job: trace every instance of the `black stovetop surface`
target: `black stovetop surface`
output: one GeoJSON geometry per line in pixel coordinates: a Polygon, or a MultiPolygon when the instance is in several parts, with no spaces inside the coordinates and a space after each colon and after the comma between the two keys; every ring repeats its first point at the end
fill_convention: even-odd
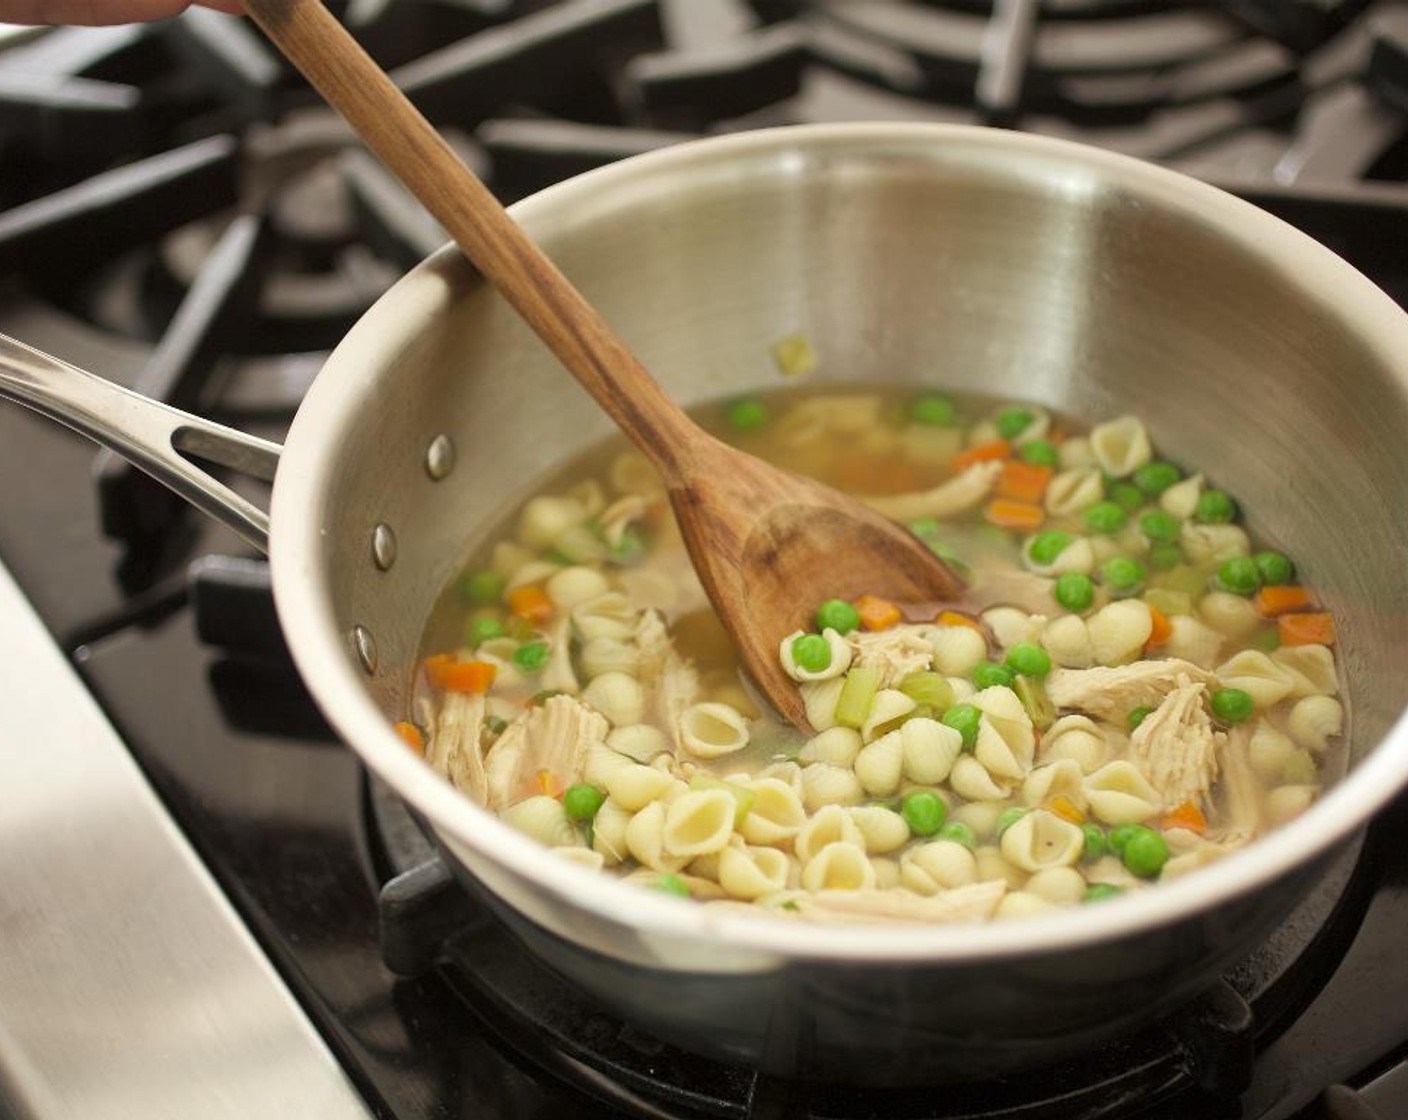
{"type": "MultiPolygon", "coordinates": [[[[1170,1024],[1073,1068],[989,1086],[874,1094],[777,1083],[680,1055],[609,1020],[531,960],[474,900],[447,890],[405,811],[379,794],[312,707],[272,625],[264,571],[229,534],[201,523],[74,437],[13,408],[0,408],[0,555],[80,669],[178,820],[379,1115],[390,1117],[763,1117],[1245,1118],[1408,1117],[1408,971],[1400,931],[1408,927],[1408,802],[1385,814],[1300,919],[1228,979],[1226,995],[1251,1002],[1250,1066],[1227,1076],[1170,1024]],[[379,893],[412,900],[409,930],[396,919],[384,964],[379,893]]],[[[345,19],[506,201],[595,164],[698,134],[793,121],[892,118],[992,123],[1075,137],[1186,169],[1234,189],[1326,241],[1408,306],[1408,18],[1399,4],[1297,0],[1162,3],[1155,0],[674,0],[401,0],[347,5],[345,19]]],[[[162,27],[59,31],[0,53],[0,328],[97,371],[247,429],[278,439],[325,351],[388,284],[441,238],[244,25],[196,10],[162,27]]]]}

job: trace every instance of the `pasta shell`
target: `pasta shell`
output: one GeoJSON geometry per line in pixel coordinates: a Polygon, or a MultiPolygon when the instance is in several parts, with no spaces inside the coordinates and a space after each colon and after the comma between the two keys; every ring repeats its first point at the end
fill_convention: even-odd
{"type": "Polygon", "coordinates": [[[674,856],[693,857],[723,851],[733,832],[738,803],[731,793],[722,789],[687,791],[669,804],[665,814],[663,841],[665,851],[674,856]]]}
{"type": "Polygon", "coordinates": [[[666,808],[660,801],[654,801],[632,816],[625,830],[625,842],[630,854],[642,865],[658,872],[679,872],[689,860],[685,857],[671,856],[665,848],[665,830],[666,808]]]}
{"type": "Polygon", "coordinates": [[[1067,668],[1089,668],[1097,663],[1087,621],[1076,615],[1064,615],[1054,619],[1043,629],[1042,644],[1056,665],[1067,668]]]}
{"type": "Polygon", "coordinates": [[[669,773],[639,763],[629,762],[613,769],[604,777],[604,785],[611,798],[629,811],[638,811],[660,798],[671,788],[675,780],[669,773]]]}
{"type": "Polygon", "coordinates": [[[1299,698],[1315,695],[1335,695],[1338,691],[1338,681],[1333,652],[1328,647],[1318,644],[1281,647],[1271,655],[1273,660],[1290,675],[1292,683],[1291,696],[1299,698]]]}
{"type": "Polygon", "coordinates": [[[1022,786],[1022,801],[1029,806],[1038,806],[1046,804],[1056,797],[1064,797],[1080,808],[1085,807],[1084,775],[1079,764],[1073,760],[1065,759],[1035,768],[1027,776],[1022,786]]]}
{"type": "Polygon", "coordinates": [[[1055,906],[1052,902],[1036,894],[1023,890],[1008,892],[999,903],[993,914],[994,920],[1010,920],[1027,918],[1050,910],[1055,906]]]}
{"type": "Polygon", "coordinates": [[[1057,576],[1068,572],[1089,573],[1094,569],[1096,562],[1096,553],[1089,539],[1082,537],[1072,539],[1052,560],[1046,563],[1040,563],[1033,559],[1031,550],[1036,537],[1032,536],[1022,548],[1022,562],[1026,569],[1040,576],[1057,576]]]}
{"type": "Polygon", "coordinates": [[[1011,863],[996,846],[986,845],[977,849],[974,855],[977,868],[978,882],[1001,881],[1011,890],[1021,889],[1029,875],[1011,863]]]}
{"type": "Polygon", "coordinates": [[[576,844],[568,846],[561,846],[550,849],[554,854],[593,871],[600,871],[604,869],[606,861],[601,853],[590,848],[576,844]]]}
{"type": "Polygon", "coordinates": [[[617,727],[607,734],[606,744],[614,750],[638,762],[648,764],[665,752],[669,750],[669,742],[661,731],[652,725],[637,723],[617,727]]]}
{"type": "Polygon", "coordinates": [[[1083,856],[1085,840],[1083,831],[1080,827],[1045,810],[1033,809],[1007,828],[1000,839],[999,846],[1003,856],[1015,867],[1030,872],[1056,867],[1068,867],[1073,865],[1083,856]]]}
{"type": "Polygon", "coordinates": [[[1211,566],[1220,565],[1229,559],[1248,555],[1250,551],[1250,541],[1244,529],[1232,524],[1201,524],[1185,520],[1180,532],[1180,546],[1187,563],[1196,566],[1206,565],[1211,566]]]}
{"type": "Polygon", "coordinates": [[[785,853],[773,848],[750,847],[742,849],[727,846],[718,855],[718,882],[729,896],[745,901],[751,901],[787,888],[791,862],[785,853]]]}
{"type": "Polygon", "coordinates": [[[645,691],[635,676],[619,671],[604,672],[593,678],[583,690],[581,696],[582,700],[599,712],[615,727],[639,724],[643,717],[645,708],[645,691]]]}
{"type": "Polygon", "coordinates": [[[574,630],[584,643],[600,638],[629,639],[635,635],[640,613],[622,592],[610,591],[578,603],[571,612],[574,630]]]}
{"type": "Polygon", "coordinates": [[[824,731],[836,726],[835,711],[838,700],[845,683],[844,678],[838,677],[826,680],[807,682],[801,685],[799,691],[806,712],[808,723],[819,732],[824,731]]]}
{"type": "Polygon", "coordinates": [[[967,626],[936,626],[927,632],[932,651],[935,668],[944,675],[965,677],[979,664],[987,658],[987,644],[982,634],[967,626]]]}
{"type": "Polygon", "coordinates": [[[830,651],[830,660],[824,668],[817,670],[810,670],[797,665],[793,652],[793,645],[796,639],[804,635],[805,631],[797,630],[782,639],[779,648],[779,659],[784,670],[793,680],[798,682],[824,680],[839,677],[850,667],[853,654],[852,646],[832,628],[826,628],[822,634],[830,651]]]}
{"type": "Polygon", "coordinates": [[[802,888],[809,891],[832,890],[869,890],[875,887],[875,872],[861,846],[851,842],[837,841],[824,846],[803,865],[801,882],[802,888]]]}
{"type": "Polygon", "coordinates": [[[581,523],[588,515],[580,502],[568,497],[542,495],[530,499],[523,507],[519,517],[517,537],[527,547],[534,550],[541,550],[553,546],[568,529],[581,523]]]}
{"type": "Polygon", "coordinates": [[[1297,701],[1287,717],[1286,730],[1297,745],[1317,753],[1323,753],[1330,738],[1340,735],[1343,731],[1344,717],[1343,708],[1339,701],[1329,696],[1310,696],[1297,701]]]}
{"type": "Polygon", "coordinates": [[[1142,822],[1156,815],[1162,808],[1157,793],[1149,782],[1135,766],[1126,761],[1116,761],[1107,764],[1086,778],[1085,785],[1086,798],[1091,814],[1108,825],[1142,822]]]}
{"type": "Polygon", "coordinates": [[[910,781],[923,785],[935,785],[947,779],[962,750],[962,736],[958,731],[933,719],[920,717],[905,721],[899,732],[902,744],[902,775],[910,781]]]}
{"type": "Polygon", "coordinates": [[[1289,673],[1265,653],[1258,650],[1242,650],[1218,667],[1215,673],[1223,686],[1242,690],[1250,695],[1256,707],[1265,709],[1272,706],[1290,694],[1294,683],[1289,673]]]}
{"type": "Polygon", "coordinates": [[[896,689],[881,689],[876,694],[860,730],[863,742],[869,743],[891,731],[917,707],[916,700],[896,689]]]}
{"type": "Polygon", "coordinates": [[[797,757],[804,763],[824,762],[835,766],[846,767],[852,766],[862,747],[861,734],[854,729],[837,726],[823,731],[808,741],[797,757]]]}
{"type": "Polygon", "coordinates": [[[631,812],[609,798],[601,806],[592,822],[592,848],[603,856],[607,865],[614,866],[624,861],[630,855],[626,840],[626,831],[632,816],[631,812]]]}
{"type": "Polygon", "coordinates": [[[1267,814],[1273,824],[1281,824],[1301,814],[1312,804],[1319,792],[1318,787],[1311,785],[1286,785],[1272,790],[1267,797],[1267,814]]]}
{"type": "Polygon", "coordinates": [[[609,582],[603,574],[592,568],[578,565],[560,569],[549,576],[544,585],[544,590],[555,607],[563,611],[569,611],[580,603],[599,597],[610,590],[609,582]]]}
{"type": "Polygon", "coordinates": [[[582,765],[582,781],[603,790],[607,788],[608,779],[619,770],[634,764],[633,760],[604,744],[594,744],[589,747],[582,765]]]}
{"type": "Polygon", "coordinates": [[[1006,797],[1011,787],[997,783],[984,765],[973,756],[964,754],[957,759],[949,777],[949,785],[956,794],[968,801],[980,801],[999,800],[1006,797]]]}
{"type": "Polygon", "coordinates": [[[1198,615],[1207,625],[1234,642],[1247,638],[1262,622],[1253,602],[1241,596],[1221,591],[1213,591],[1203,596],[1197,607],[1198,615]]]}
{"type": "Polygon", "coordinates": [[[1159,503],[1163,510],[1184,521],[1192,518],[1203,489],[1204,483],[1202,474],[1195,474],[1179,481],[1168,487],[1160,496],[1159,503]]]}
{"type": "Polygon", "coordinates": [[[1152,634],[1153,620],[1147,604],[1138,599],[1128,599],[1106,604],[1090,618],[1088,625],[1093,650],[1097,664],[1116,665],[1129,661],[1138,655],[1152,634]]]}
{"type": "Polygon", "coordinates": [[[1059,517],[1077,514],[1104,498],[1104,483],[1099,469],[1087,466],[1079,466],[1062,471],[1051,478],[1046,490],[1044,500],[1047,511],[1054,516],[1059,517]]]}
{"type": "Polygon", "coordinates": [[[858,826],[850,815],[840,806],[830,805],[816,812],[802,827],[796,835],[795,850],[798,858],[804,865],[808,862],[827,845],[838,842],[847,843],[863,849],[864,841],[858,826]]]}
{"type": "Polygon", "coordinates": [[[1087,886],[1084,876],[1073,867],[1062,866],[1043,869],[1035,872],[1027,881],[1023,889],[1028,893],[1036,895],[1055,905],[1074,905],[1081,901],[1087,886]]]}
{"type": "Polygon", "coordinates": [[[1109,747],[1105,736],[1096,723],[1088,717],[1080,715],[1070,715],[1059,718],[1047,731],[1042,742],[1041,759],[1049,764],[1067,760],[1074,762],[1084,774],[1091,774],[1106,762],[1109,754],[1109,747]]]}
{"type": "Polygon", "coordinates": [[[1143,423],[1136,416],[1126,415],[1096,426],[1091,431],[1089,437],[1091,449],[1097,464],[1104,473],[1114,478],[1124,478],[1149,461],[1152,453],[1149,439],[1143,423]]]}
{"type": "Polygon", "coordinates": [[[1170,633],[1164,644],[1162,652],[1167,657],[1183,659],[1206,669],[1212,669],[1220,656],[1224,642],[1222,634],[1202,621],[1187,615],[1169,616],[1170,633]]]}
{"type": "Polygon", "coordinates": [[[663,492],[664,485],[657,471],[641,453],[631,450],[618,455],[612,462],[609,472],[609,479],[613,487],[622,494],[654,495],[663,492]]]}
{"type": "Polygon", "coordinates": [[[864,747],[857,756],[854,765],[854,771],[866,793],[874,797],[889,797],[898,792],[901,781],[904,755],[902,733],[898,730],[892,731],[864,747]]]}
{"type": "Polygon", "coordinates": [[[747,783],[746,788],[754,794],[752,806],[738,826],[738,831],[750,845],[779,845],[791,842],[807,819],[806,810],[796,789],[780,778],[761,778],[747,783]]]}
{"type": "Polygon", "coordinates": [[[1005,801],[983,801],[967,801],[956,806],[950,814],[950,820],[963,824],[970,828],[977,838],[988,838],[995,832],[997,819],[1003,810],[1008,807],[1005,801]]]}
{"type": "Polygon", "coordinates": [[[897,850],[910,841],[910,829],[902,816],[890,809],[879,806],[858,806],[848,810],[862,837],[865,850],[868,854],[883,854],[897,850]]]}
{"type": "Polygon", "coordinates": [[[1071,436],[1060,444],[1058,451],[1058,462],[1064,468],[1068,469],[1091,468],[1094,463],[1094,457],[1090,447],[1089,440],[1083,436],[1071,436]]]}
{"type": "Polygon", "coordinates": [[[702,702],[690,706],[680,715],[679,736],[681,748],[695,757],[705,759],[717,758],[743,749],[749,743],[749,731],[747,722],[737,710],[727,705],[714,702],[702,702]]]}
{"type": "Polygon", "coordinates": [[[523,800],[502,810],[500,816],[505,822],[548,847],[572,846],[578,843],[576,831],[560,802],[553,798],[545,796],[534,796],[523,800]]]}
{"type": "Polygon", "coordinates": [[[1017,694],[1010,687],[994,686],[976,693],[969,701],[983,713],[983,720],[998,734],[1023,774],[1030,766],[1035,752],[1035,733],[1031,719],[1017,694]]]}
{"type": "Polygon", "coordinates": [[[1021,642],[1039,642],[1047,620],[1045,616],[1026,612],[1014,607],[997,607],[983,612],[981,617],[999,647],[1005,650],[1021,642]]]}
{"type": "Polygon", "coordinates": [[[579,655],[579,662],[583,673],[589,680],[608,672],[621,672],[633,675],[640,671],[640,651],[634,642],[619,638],[602,636],[588,640],[583,645],[579,655]]]}
{"type": "Polygon", "coordinates": [[[922,844],[905,853],[900,862],[900,877],[902,885],[921,894],[932,895],[939,891],[967,885],[977,881],[978,872],[977,861],[973,853],[957,842],[945,840],[922,844]]]}
{"type": "Polygon", "coordinates": [[[1253,769],[1265,779],[1279,779],[1284,772],[1286,765],[1296,750],[1296,746],[1290,737],[1264,720],[1259,720],[1252,730],[1248,744],[1248,759],[1253,769]]]}
{"type": "Polygon", "coordinates": [[[814,763],[803,768],[802,777],[804,803],[808,811],[815,814],[830,806],[846,806],[858,804],[865,798],[864,789],[852,768],[835,766],[825,763],[814,763]]]}

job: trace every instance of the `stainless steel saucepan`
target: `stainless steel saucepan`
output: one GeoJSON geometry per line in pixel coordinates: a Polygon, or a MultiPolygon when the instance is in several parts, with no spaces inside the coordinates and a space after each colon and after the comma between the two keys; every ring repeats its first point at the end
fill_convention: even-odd
{"type": "Polygon", "coordinates": [[[939,126],[850,125],[762,131],[688,144],[592,172],[521,202],[513,212],[677,399],[688,404],[773,383],[770,343],[803,331],[822,358],[816,381],[901,381],[1024,398],[1094,419],[1137,411],[1167,455],[1207,471],[1243,501],[1253,528],[1287,548],[1336,614],[1353,718],[1352,771],[1297,821],[1199,874],[1100,906],[985,927],[821,927],[713,910],[635,888],[552,857],[452,789],[406,749],[390,725],[406,708],[419,636],[434,601],[490,526],[556,462],[604,436],[610,424],[456,251],[447,247],[402,279],[354,327],[316,379],[282,450],[163,408],[8,345],[0,388],[134,458],[263,547],[266,529],[279,617],[301,674],[329,719],[370,768],[418,810],[460,874],[484,892],[533,951],[621,1015],[682,1046],[787,1075],[862,1082],[942,1080],[1027,1066],[1120,1034],[1190,999],[1280,922],[1333,857],[1408,780],[1408,517],[1408,318],[1381,292],[1333,254],[1274,218],[1201,183],[1113,154],[1009,132],[939,126]],[[267,475],[277,463],[270,516],[214,487],[189,456],[267,475]]]}

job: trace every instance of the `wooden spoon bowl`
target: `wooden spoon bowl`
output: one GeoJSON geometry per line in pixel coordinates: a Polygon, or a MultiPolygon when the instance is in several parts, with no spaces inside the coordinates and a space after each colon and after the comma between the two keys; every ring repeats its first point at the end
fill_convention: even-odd
{"type": "Polygon", "coordinates": [[[267,35],[445,229],[490,283],[501,293],[630,439],[650,458],[665,480],[688,552],[718,615],[736,644],[743,666],[775,709],[801,727],[808,725],[796,686],[779,665],[779,642],[792,631],[806,627],[820,602],[869,592],[901,603],[953,599],[963,582],[904,529],[875,513],[858,501],[730,448],[698,428],[663,391],[610,327],[574,288],[319,0],[244,0],[245,8],[267,35]]]}

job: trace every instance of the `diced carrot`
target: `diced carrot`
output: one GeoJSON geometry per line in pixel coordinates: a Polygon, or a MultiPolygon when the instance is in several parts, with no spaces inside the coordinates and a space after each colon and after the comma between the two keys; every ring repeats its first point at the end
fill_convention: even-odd
{"type": "Polygon", "coordinates": [[[1045,515],[1043,508],[1037,504],[1015,501],[1004,498],[996,498],[988,502],[984,510],[984,518],[988,523],[1001,528],[1024,530],[1035,529],[1043,523],[1045,515]]]}
{"type": "Polygon", "coordinates": [[[412,751],[418,755],[424,755],[424,738],[419,728],[413,724],[405,721],[399,721],[394,725],[397,733],[412,751]]]}
{"type": "Polygon", "coordinates": [[[1308,610],[1316,605],[1310,590],[1300,585],[1271,585],[1263,587],[1256,592],[1254,599],[1255,607],[1263,617],[1271,618],[1293,612],[1308,610]]]}
{"type": "Polygon", "coordinates": [[[934,621],[937,625],[946,626],[963,626],[982,634],[983,630],[982,625],[976,620],[957,611],[945,610],[938,613],[934,621]]]}
{"type": "Polygon", "coordinates": [[[891,628],[902,620],[902,613],[896,605],[887,600],[869,594],[865,594],[856,599],[852,604],[859,614],[862,626],[868,631],[877,631],[891,628]]]}
{"type": "Polygon", "coordinates": [[[1050,467],[1011,458],[1003,464],[995,489],[996,496],[1015,501],[1039,505],[1053,473],[1050,467]]]}
{"type": "Polygon", "coordinates": [[[1071,799],[1063,795],[1057,795],[1048,803],[1047,808],[1054,814],[1072,823],[1079,825],[1085,823],[1086,815],[1071,799]]]}
{"type": "Polygon", "coordinates": [[[956,472],[961,472],[978,463],[982,462],[1008,459],[1011,455],[1011,446],[1005,439],[999,439],[965,449],[956,455],[953,462],[953,467],[956,472]]]}
{"type": "Polygon", "coordinates": [[[444,691],[477,694],[487,692],[492,685],[496,674],[496,667],[493,663],[473,660],[460,661],[443,655],[426,660],[427,675],[432,685],[444,691]]]}
{"type": "Polygon", "coordinates": [[[1312,644],[1331,646],[1335,644],[1336,636],[1333,620],[1330,614],[1325,612],[1286,613],[1277,619],[1281,646],[1292,646],[1312,644]]]}
{"type": "Polygon", "coordinates": [[[545,622],[551,618],[554,612],[553,604],[542,587],[534,583],[515,588],[507,593],[506,599],[510,612],[519,617],[535,623],[545,622]]]}
{"type": "Polygon", "coordinates": [[[1161,825],[1163,829],[1182,828],[1201,834],[1205,833],[1207,828],[1207,821],[1204,814],[1195,802],[1188,800],[1179,805],[1164,816],[1161,825]]]}
{"type": "Polygon", "coordinates": [[[1150,613],[1152,625],[1151,634],[1145,644],[1145,650],[1163,645],[1172,636],[1172,626],[1168,618],[1158,607],[1146,603],[1150,613]]]}
{"type": "Polygon", "coordinates": [[[563,787],[561,781],[555,773],[546,769],[539,769],[533,777],[533,791],[535,795],[557,798],[563,794],[563,787]]]}

